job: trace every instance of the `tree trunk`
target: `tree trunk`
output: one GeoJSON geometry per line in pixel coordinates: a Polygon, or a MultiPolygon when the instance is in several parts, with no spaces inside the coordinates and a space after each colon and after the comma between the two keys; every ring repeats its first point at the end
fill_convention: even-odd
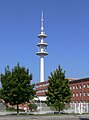
{"type": "Polygon", "coordinates": [[[60,112],[60,105],[58,108],[59,114],[60,112]]]}
{"type": "Polygon", "coordinates": [[[19,108],[17,103],[17,115],[19,115],[19,108]]]}

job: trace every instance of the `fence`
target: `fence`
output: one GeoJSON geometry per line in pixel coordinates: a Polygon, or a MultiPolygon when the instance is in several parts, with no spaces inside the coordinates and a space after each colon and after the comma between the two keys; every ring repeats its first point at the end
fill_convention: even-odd
{"type": "MultiPolygon", "coordinates": [[[[79,113],[80,114],[85,113],[89,113],[89,103],[70,103],[69,107],[68,108],[63,110],[64,113],[79,113]]],[[[38,111],[55,111],[49,108],[51,107],[48,107],[45,103],[39,102],[41,103],[37,103],[38,109],[38,111]]]]}
{"type": "Polygon", "coordinates": [[[76,113],[82,114],[83,113],[88,113],[89,111],[89,103],[70,103],[70,111],[76,113]]]}

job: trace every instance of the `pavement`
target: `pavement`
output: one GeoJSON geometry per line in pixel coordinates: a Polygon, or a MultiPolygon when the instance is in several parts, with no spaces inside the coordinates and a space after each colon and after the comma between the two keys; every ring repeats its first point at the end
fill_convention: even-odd
{"type": "Polygon", "coordinates": [[[2,115],[0,116],[0,120],[89,120],[89,114],[85,114],[81,115],[53,115],[49,116],[51,115],[47,116],[43,115],[44,116],[38,116],[34,115],[36,116],[32,115],[2,115]]]}

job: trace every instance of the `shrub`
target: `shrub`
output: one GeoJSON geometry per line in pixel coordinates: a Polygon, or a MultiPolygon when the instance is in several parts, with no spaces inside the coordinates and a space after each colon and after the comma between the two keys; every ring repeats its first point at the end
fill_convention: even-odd
{"type": "Polygon", "coordinates": [[[30,104],[28,105],[31,112],[34,111],[38,110],[37,109],[37,105],[35,104],[30,104]]]}

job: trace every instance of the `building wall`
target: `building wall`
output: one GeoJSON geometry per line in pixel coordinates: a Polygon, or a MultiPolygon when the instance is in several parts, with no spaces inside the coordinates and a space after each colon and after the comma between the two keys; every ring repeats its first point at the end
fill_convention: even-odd
{"type": "Polygon", "coordinates": [[[45,94],[48,90],[48,83],[49,85],[48,81],[44,81],[46,82],[42,82],[36,83],[36,94],[39,98],[39,96],[43,97],[41,96],[46,96],[46,94],[45,94]]]}
{"type": "Polygon", "coordinates": [[[70,88],[72,91],[72,95],[73,93],[71,100],[71,102],[88,102],[89,100],[89,78],[83,78],[85,79],[73,80],[75,81],[70,81],[70,88]]]}
{"type": "Polygon", "coordinates": [[[27,112],[28,110],[29,112],[29,109],[28,104],[30,103],[26,102],[23,104],[19,104],[19,109],[24,110],[27,112]]]}
{"type": "MultiPolygon", "coordinates": [[[[88,102],[89,100],[89,78],[77,79],[76,79],[72,78],[74,79],[69,79],[70,81],[70,88],[72,92],[72,95],[71,102],[88,102]]],[[[42,82],[36,83],[36,95],[39,97],[46,97],[46,94],[45,94],[48,90],[48,83],[49,85],[48,81],[44,81],[46,82],[42,82]]]]}

